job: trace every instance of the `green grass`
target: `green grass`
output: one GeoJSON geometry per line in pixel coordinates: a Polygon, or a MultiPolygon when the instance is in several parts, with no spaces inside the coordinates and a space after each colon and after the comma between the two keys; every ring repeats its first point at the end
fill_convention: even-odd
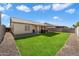
{"type": "Polygon", "coordinates": [[[16,43],[19,50],[21,54],[21,55],[26,56],[52,56],[56,54],[60,49],[60,47],[61,49],[68,38],[69,37],[69,33],[67,33],[61,32],[59,33],[55,32],[57,33],[52,32],[54,33],[40,34],[28,36],[21,38],[16,38],[16,43]]]}

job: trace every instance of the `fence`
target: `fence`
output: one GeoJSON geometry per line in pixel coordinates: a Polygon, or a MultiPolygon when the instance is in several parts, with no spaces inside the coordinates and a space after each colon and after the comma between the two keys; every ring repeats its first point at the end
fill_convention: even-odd
{"type": "Polygon", "coordinates": [[[75,28],[69,28],[67,29],[63,29],[63,32],[75,33],[75,28]]]}
{"type": "Polygon", "coordinates": [[[3,39],[6,31],[6,27],[3,25],[1,26],[0,27],[0,44],[3,39]]]}
{"type": "Polygon", "coordinates": [[[54,29],[50,29],[49,32],[66,32],[71,33],[75,33],[75,29],[73,28],[52,28],[54,29]]]}

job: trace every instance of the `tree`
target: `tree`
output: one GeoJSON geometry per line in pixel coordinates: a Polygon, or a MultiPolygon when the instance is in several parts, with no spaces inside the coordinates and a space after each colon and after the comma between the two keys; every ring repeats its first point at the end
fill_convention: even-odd
{"type": "Polygon", "coordinates": [[[76,22],[76,24],[73,24],[74,29],[75,28],[79,26],[79,22],[76,22]]]}
{"type": "Polygon", "coordinates": [[[76,26],[77,25],[73,24],[73,27],[76,28],[76,26]]]}
{"type": "Polygon", "coordinates": [[[68,29],[70,27],[64,26],[65,29],[68,29]]]}
{"type": "Polygon", "coordinates": [[[77,28],[79,26],[79,22],[77,22],[76,24],[77,28]]]}

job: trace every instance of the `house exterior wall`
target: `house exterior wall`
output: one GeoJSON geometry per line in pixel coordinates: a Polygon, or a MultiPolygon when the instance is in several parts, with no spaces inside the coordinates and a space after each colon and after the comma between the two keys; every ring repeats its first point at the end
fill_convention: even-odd
{"type": "Polygon", "coordinates": [[[12,32],[16,35],[17,34],[21,34],[32,33],[32,29],[33,29],[32,25],[28,24],[22,24],[16,23],[12,23],[11,28],[12,26],[12,32]],[[27,30],[25,30],[25,26],[28,25],[29,27],[29,29],[27,30]]]}
{"type": "Polygon", "coordinates": [[[38,33],[42,30],[40,29],[44,29],[44,26],[37,25],[29,24],[22,23],[12,22],[11,25],[12,33],[13,31],[14,35],[22,34],[31,33],[33,32],[34,29],[36,34],[37,33],[38,33]],[[29,27],[29,29],[27,30],[25,30],[25,26],[28,25],[29,27]]]}
{"type": "Polygon", "coordinates": [[[36,33],[39,33],[40,30],[39,25],[32,25],[32,29],[34,29],[36,33]]]}

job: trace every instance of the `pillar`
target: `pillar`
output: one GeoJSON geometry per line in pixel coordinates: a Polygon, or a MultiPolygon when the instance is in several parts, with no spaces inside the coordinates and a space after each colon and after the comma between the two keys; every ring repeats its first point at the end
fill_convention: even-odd
{"type": "Polygon", "coordinates": [[[76,29],[76,34],[78,38],[79,36],[79,25],[76,29]]]}

